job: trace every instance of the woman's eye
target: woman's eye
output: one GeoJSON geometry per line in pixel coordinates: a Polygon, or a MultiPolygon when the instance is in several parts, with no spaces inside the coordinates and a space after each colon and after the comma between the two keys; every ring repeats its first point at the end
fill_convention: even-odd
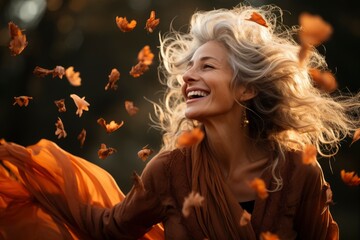
{"type": "Polygon", "coordinates": [[[206,64],[202,67],[205,69],[210,68],[211,69],[215,68],[211,65],[206,64]]]}

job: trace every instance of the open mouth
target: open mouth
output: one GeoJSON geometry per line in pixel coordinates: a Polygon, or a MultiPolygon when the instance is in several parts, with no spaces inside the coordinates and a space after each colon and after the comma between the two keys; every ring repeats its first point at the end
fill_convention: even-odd
{"type": "Polygon", "coordinates": [[[205,97],[209,95],[209,93],[204,91],[197,90],[195,91],[189,91],[187,94],[187,98],[189,99],[193,99],[205,97]]]}

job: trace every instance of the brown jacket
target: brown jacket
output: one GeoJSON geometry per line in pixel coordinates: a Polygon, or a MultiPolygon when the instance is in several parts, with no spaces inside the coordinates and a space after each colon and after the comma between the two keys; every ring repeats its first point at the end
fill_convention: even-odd
{"type": "MultiPolygon", "coordinates": [[[[95,238],[112,238],[127,239],[125,235],[132,236],[128,239],[135,239],[147,231],[154,224],[162,221],[165,231],[165,239],[215,239],[211,236],[204,236],[193,212],[188,218],[183,217],[181,212],[184,199],[191,191],[191,153],[189,149],[161,153],[150,161],[144,170],[141,177],[144,187],[139,180],[123,201],[109,210],[88,208],[87,212],[88,216],[84,218],[89,220],[95,238]]],[[[331,191],[329,185],[325,182],[320,166],[306,165],[302,163],[300,153],[287,153],[286,162],[280,167],[283,179],[283,188],[279,191],[269,193],[269,197],[264,200],[256,199],[251,221],[244,231],[239,225],[239,235],[241,239],[258,239],[261,233],[268,231],[276,234],[282,239],[304,239],[309,240],[338,239],[338,226],[333,220],[328,206],[331,201],[331,191]]],[[[228,203],[240,220],[243,210],[235,200],[228,203]]],[[[262,177],[270,190],[272,185],[270,170],[266,170],[262,177]]],[[[227,237],[221,225],[216,226],[206,226],[227,237]]]]}

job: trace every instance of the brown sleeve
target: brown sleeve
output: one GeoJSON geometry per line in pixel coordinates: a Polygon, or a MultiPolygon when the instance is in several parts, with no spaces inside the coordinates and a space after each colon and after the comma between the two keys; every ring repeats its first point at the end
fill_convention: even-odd
{"type": "Polygon", "coordinates": [[[318,165],[314,166],[309,166],[309,172],[305,175],[306,179],[304,185],[301,202],[300,203],[295,221],[295,229],[298,235],[297,239],[322,240],[339,239],[339,231],[337,223],[334,221],[330,212],[329,205],[332,201],[332,193],[329,184],[325,181],[321,167],[318,165]]]}
{"type": "Polygon", "coordinates": [[[123,201],[119,203],[110,209],[100,208],[93,206],[84,206],[82,211],[85,215],[83,219],[87,219],[85,224],[89,232],[92,232],[93,237],[97,239],[138,239],[151,229],[154,225],[162,221],[166,214],[166,206],[162,203],[161,198],[165,192],[168,180],[166,176],[164,161],[168,158],[168,153],[163,153],[153,158],[145,168],[141,178],[134,173],[134,184],[131,190],[123,201]]]}

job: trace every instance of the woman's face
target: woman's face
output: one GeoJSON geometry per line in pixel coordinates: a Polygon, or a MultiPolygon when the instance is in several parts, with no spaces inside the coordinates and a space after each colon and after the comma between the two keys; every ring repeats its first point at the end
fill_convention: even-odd
{"type": "Polygon", "coordinates": [[[197,49],[189,63],[187,71],[184,73],[183,78],[185,82],[182,88],[183,95],[185,96],[187,107],[185,113],[186,117],[190,119],[195,119],[203,122],[211,118],[229,114],[234,107],[239,106],[235,104],[234,97],[230,87],[233,76],[233,71],[228,61],[228,51],[221,43],[214,41],[209,41],[197,49]]]}

